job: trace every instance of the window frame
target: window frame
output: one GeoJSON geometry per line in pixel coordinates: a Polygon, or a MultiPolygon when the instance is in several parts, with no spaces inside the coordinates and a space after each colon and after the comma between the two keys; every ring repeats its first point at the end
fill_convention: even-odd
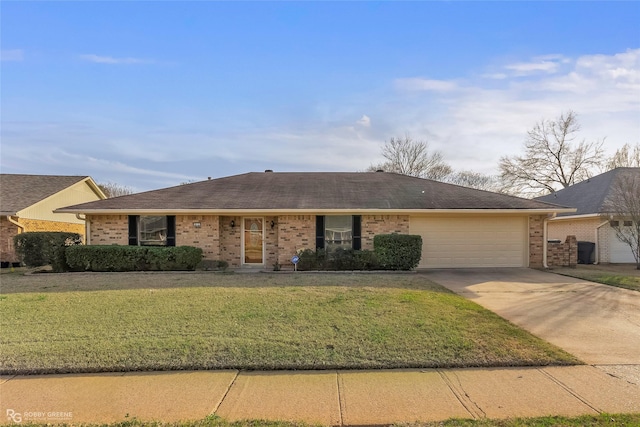
{"type": "Polygon", "coordinates": [[[316,215],[316,250],[322,249],[329,250],[327,243],[326,232],[327,217],[351,217],[351,245],[341,245],[335,247],[343,247],[355,250],[361,250],[361,215],[316,215]]]}
{"type": "Polygon", "coordinates": [[[175,216],[169,215],[129,215],[128,220],[128,244],[131,246],[165,247],[176,246],[176,225],[175,216]],[[141,219],[147,217],[165,217],[166,233],[164,240],[162,240],[165,244],[144,244],[150,240],[142,241],[141,236],[142,228],[140,224],[141,219]]]}

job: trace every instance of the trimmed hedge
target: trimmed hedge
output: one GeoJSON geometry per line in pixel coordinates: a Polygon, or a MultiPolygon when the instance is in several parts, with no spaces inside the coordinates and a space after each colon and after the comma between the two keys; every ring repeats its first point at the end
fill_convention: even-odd
{"type": "Polygon", "coordinates": [[[391,270],[411,270],[418,266],[421,258],[422,246],[422,238],[418,235],[387,234],[383,235],[378,235],[374,236],[374,251],[381,268],[391,270]]]}
{"type": "Polygon", "coordinates": [[[88,246],[77,246],[66,248],[66,261],[72,271],[92,271],[113,272],[136,271],[161,271],[194,270],[202,260],[202,249],[188,246],[168,247],[122,246],[108,246],[92,245],[88,246]]]}
{"type": "Polygon", "coordinates": [[[300,253],[297,269],[301,271],[320,270],[342,271],[363,270],[378,270],[379,266],[374,252],[365,250],[356,250],[350,249],[338,248],[331,252],[321,249],[315,252],[309,248],[300,253]]]}
{"type": "Polygon", "coordinates": [[[18,256],[27,267],[37,267],[51,264],[54,271],[58,272],[67,271],[68,267],[66,264],[65,251],[66,247],[81,244],[82,238],[80,234],[68,232],[26,232],[14,236],[14,247],[18,256]]]}

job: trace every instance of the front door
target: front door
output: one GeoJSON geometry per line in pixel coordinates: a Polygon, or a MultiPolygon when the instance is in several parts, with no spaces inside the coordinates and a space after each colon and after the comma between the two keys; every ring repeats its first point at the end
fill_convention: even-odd
{"type": "Polygon", "coordinates": [[[243,231],[244,239],[243,237],[244,255],[244,264],[264,264],[263,255],[264,218],[243,218],[243,231]]]}

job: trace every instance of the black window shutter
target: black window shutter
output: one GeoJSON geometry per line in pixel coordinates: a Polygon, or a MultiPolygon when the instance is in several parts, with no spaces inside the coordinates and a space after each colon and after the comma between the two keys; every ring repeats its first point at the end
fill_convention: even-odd
{"type": "Polygon", "coordinates": [[[316,218],[316,250],[324,248],[325,238],[324,216],[317,215],[316,218]]]}
{"type": "Polygon", "coordinates": [[[129,235],[128,244],[136,247],[138,244],[138,215],[129,215],[128,220],[128,237],[129,235]]]}
{"type": "Polygon", "coordinates": [[[354,250],[361,250],[361,215],[353,215],[352,228],[353,237],[352,246],[354,250]]]}
{"type": "Polygon", "coordinates": [[[175,216],[167,216],[167,246],[176,246],[176,220],[175,216]]]}

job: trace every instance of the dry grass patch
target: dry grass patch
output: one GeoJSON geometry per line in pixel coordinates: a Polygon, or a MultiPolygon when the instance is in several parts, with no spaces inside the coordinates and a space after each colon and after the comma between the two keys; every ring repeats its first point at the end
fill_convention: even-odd
{"type": "Polygon", "coordinates": [[[27,276],[3,275],[0,303],[1,348],[0,371],[4,373],[32,373],[202,369],[292,369],[514,366],[580,363],[573,356],[541,340],[474,303],[456,295],[418,274],[227,274],[193,273],[105,273],[101,274],[44,274],[27,276]]]}

